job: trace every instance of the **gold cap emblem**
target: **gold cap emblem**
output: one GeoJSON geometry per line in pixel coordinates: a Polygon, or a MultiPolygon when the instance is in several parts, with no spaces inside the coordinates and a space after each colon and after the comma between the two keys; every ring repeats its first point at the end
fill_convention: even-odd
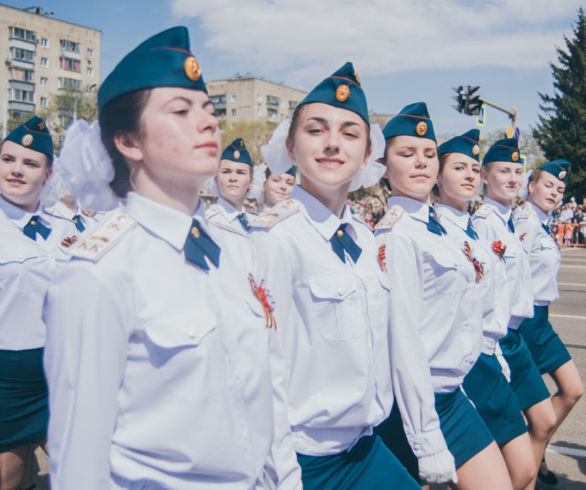
{"type": "Polygon", "coordinates": [[[342,84],[337,87],[335,95],[336,99],[340,102],[345,102],[349,97],[350,93],[350,89],[348,85],[342,84]]]}
{"type": "Polygon", "coordinates": [[[559,175],[558,173],[558,178],[559,180],[563,180],[566,177],[567,173],[566,171],[560,171],[559,175]]]}
{"type": "Polygon", "coordinates": [[[517,162],[519,159],[519,154],[516,150],[515,152],[513,152],[511,157],[513,162],[517,162]]]}
{"type": "Polygon", "coordinates": [[[235,150],[233,154],[234,157],[237,161],[240,157],[240,152],[237,150],[235,150]]]}
{"type": "Polygon", "coordinates": [[[33,142],[33,137],[31,134],[27,134],[23,136],[21,141],[22,145],[22,146],[29,147],[33,142]]]}
{"type": "Polygon", "coordinates": [[[185,59],[184,66],[184,70],[187,77],[192,81],[196,82],[200,79],[201,75],[201,67],[197,61],[194,57],[191,56],[185,59]]]}
{"type": "Polygon", "coordinates": [[[472,148],[472,151],[473,155],[478,155],[480,151],[479,145],[475,144],[472,148]]]}
{"type": "Polygon", "coordinates": [[[417,135],[422,136],[424,136],[427,132],[427,124],[423,121],[422,121],[418,123],[416,127],[416,131],[417,135]]]}

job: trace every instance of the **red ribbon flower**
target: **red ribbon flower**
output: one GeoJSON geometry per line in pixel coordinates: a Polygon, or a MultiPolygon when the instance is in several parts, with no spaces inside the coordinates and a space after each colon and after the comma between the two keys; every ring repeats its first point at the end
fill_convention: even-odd
{"type": "Polygon", "coordinates": [[[502,244],[501,240],[493,242],[492,247],[493,252],[502,260],[505,261],[504,255],[505,255],[506,250],[506,246],[502,244]]]}

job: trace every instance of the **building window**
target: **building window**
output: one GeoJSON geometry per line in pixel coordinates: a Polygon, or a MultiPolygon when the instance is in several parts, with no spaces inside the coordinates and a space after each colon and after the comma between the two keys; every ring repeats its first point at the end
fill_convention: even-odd
{"type": "Polygon", "coordinates": [[[47,77],[41,77],[40,80],[40,86],[45,87],[47,86],[48,81],[47,77]]]}
{"type": "Polygon", "coordinates": [[[41,38],[41,42],[40,43],[41,47],[46,48],[50,47],[49,46],[49,40],[46,38],[41,38]]]}
{"type": "Polygon", "coordinates": [[[280,100],[279,98],[275,96],[267,95],[266,99],[266,103],[268,107],[277,109],[278,108],[280,104],[280,100]]]}
{"type": "Polygon", "coordinates": [[[236,103],[237,101],[237,96],[234,94],[232,94],[230,99],[232,103],[236,103]]]}
{"type": "Polygon", "coordinates": [[[34,82],[34,70],[28,70],[20,68],[15,67],[11,69],[11,79],[17,81],[30,82],[30,83],[34,82]]]}
{"type": "Polygon", "coordinates": [[[32,91],[18,89],[12,88],[11,91],[11,100],[23,102],[27,102],[32,103],[34,102],[34,92],[32,91]]]}
{"type": "Polygon", "coordinates": [[[46,58],[42,57],[41,60],[41,64],[40,62],[41,67],[48,67],[49,65],[48,58],[46,58]]]}
{"type": "Polygon", "coordinates": [[[93,67],[88,67],[87,70],[87,75],[91,77],[95,76],[94,75],[94,71],[93,67]]]}
{"type": "Polygon", "coordinates": [[[61,68],[69,71],[73,71],[79,73],[81,72],[81,61],[70,58],[64,57],[60,57],[60,66],[61,68]]]}
{"type": "Polygon", "coordinates": [[[231,109],[231,114],[232,116],[236,116],[237,114],[237,110],[235,109],[231,109]]]}
{"type": "Polygon", "coordinates": [[[91,48],[87,48],[87,56],[88,58],[92,58],[93,56],[93,49],[91,48]]]}
{"type": "Polygon", "coordinates": [[[58,88],[61,89],[71,89],[79,91],[81,90],[81,80],[62,77],[61,77],[59,78],[58,79],[58,88]]]}
{"type": "Polygon", "coordinates": [[[79,43],[67,40],[61,39],[60,41],[60,45],[62,50],[74,53],[80,53],[80,45],[79,43]]]}
{"type": "Polygon", "coordinates": [[[257,95],[257,101],[258,103],[262,103],[262,95],[257,95]]]}
{"type": "Polygon", "coordinates": [[[12,59],[15,60],[29,62],[34,62],[34,55],[35,55],[34,51],[15,47],[11,47],[10,50],[12,59]]]}
{"type": "Polygon", "coordinates": [[[270,120],[273,120],[277,118],[278,114],[278,110],[274,109],[269,107],[268,109],[267,107],[267,115],[270,120]]]}
{"type": "Polygon", "coordinates": [[[48,103],[48,99],[46,97],[42,97],[41,96],[40,101],[42,107],[47,107],[48,103]]]}
{"type": "Polygon", "coordinates": [[[36,42],[36,34],[32,31],[17,27],[10,27],[11,37],[22,40],[32,42],[36,42]]]}
{"type": "Polygon", "coordinates": [[[297,101],[289,101],[289,110],[293,111],[297,107],[298,103],[297,101]]]}

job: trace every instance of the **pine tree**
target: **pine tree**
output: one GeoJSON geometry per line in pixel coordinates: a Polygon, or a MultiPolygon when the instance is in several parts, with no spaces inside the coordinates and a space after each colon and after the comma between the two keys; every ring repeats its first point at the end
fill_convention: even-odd
{"type": "Polygon", "coordinates": [[[566,49],[557,48],[558,64],[550,64],[554,80],[554,96],[539,93],[542,102],[539,108],[544,112],[539,117],[539,122],[533,133],[548,160],[564,158],[573,164],[565,196],[575,196],[579,201],[586,196],[586,19],[584,9],[580,6],[576,24],[573,30],[574,37],[570,39],[564,36],[566,49]]]}

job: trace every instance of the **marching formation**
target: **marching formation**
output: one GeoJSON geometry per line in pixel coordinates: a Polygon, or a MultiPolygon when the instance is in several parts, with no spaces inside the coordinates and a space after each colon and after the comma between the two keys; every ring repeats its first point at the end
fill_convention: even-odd
{"type": "Polygon", "coordinates": [[[537,477],[556,479],[541,466],[547,443],[584,392],[575,364],[548,319],[548,305],[558,299],[557,277],[562,256],[547,226],[550,213],[561,203],[571,167],[563,158],[540,165],[524,184],[523,165],[516,139],[502,139],[480,156],[478,129],[469,131],[438,146],[433,124],[424,102],[408,104],[381,129],[370,123],[366,95],[351,62],[317,84],[297,107],[291,120],[279,124],[263,152],[269,168],[260,176],[241,137],[222,148],[219,126],[198,62],[190,49],[187,28],[175,27],[154,35],[125,56],[103,82],[98,94],[99,122],[89,125],[82,120],[70,128],[59,158],[54,159],[51,135],[38,116],[20,125],[1,143],[0,164],[0,489],[31,488],[31,449],[38,443],[48,452],[53,489],[410,489],[440,482],[458,489],[533,489],[537,477]],[[374,230],[348,207],[348,192],[377,183],[391,191],[387,211],[374,230]],[[252,187],[260,189],[265,207],[256,216],[243,207],[252,187]],[[47,206],[54,168],[63,177],[65,189],[47,206]],[[215,189],[218,201],[206,210],[199,192],[204,186],[215,189]],[[485,203],[470,217],[467,203],[482,192],[485,203]],[[559,390],[551,397],[541,375],[550,373],[559,390]],[[514,200],[526,185],[526,203],[513,210],[514,200]]]}

